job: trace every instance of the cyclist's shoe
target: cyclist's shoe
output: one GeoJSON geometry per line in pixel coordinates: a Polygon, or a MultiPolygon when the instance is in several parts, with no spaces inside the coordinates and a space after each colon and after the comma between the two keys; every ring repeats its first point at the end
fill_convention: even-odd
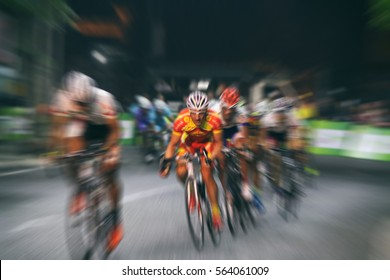
{"type": "Polygon", "coordinates": [[[212,220],[214,229],[220,231],[223,227],[223,223],[220,210],[218,206],[217,207],[213,207],[212,212],[212,220]]]}
{"type": "Polygon", "coordinates": [[[252,193],[250,189],[250,186],[247,184],[243,184],[242,190],[241,193],[242,197],[247,201],[251,201],[252,199],[252,193]]]}
{"type": "Polygon", "coordinates": [[[110,233],[108,237],[107,248],[107,252],[112,252],[119,244],[123,238],[124,231],[123,226],[121,223],[120,224],[116,224],[110,233]]]}
{"type": "Polygon", "coordinates": [[[75,215],[78,214],[84,210],[86,206],[86,201],[85,194],[83,193],[81,193],[74,196],[73,197],[70,205],[70,209],[69,210],[71,215],[75,215]]]}

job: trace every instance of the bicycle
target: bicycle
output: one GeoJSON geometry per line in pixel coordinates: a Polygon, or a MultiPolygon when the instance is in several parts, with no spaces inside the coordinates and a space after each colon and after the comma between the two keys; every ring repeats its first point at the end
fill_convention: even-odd
{"type": "Polygon", "coordinates": [[[238,228],[238,222],[245,233],[247,232],[247,221],[249,220],[253,226],[256,226],[255,214],[253,212],[252,203],[245,200],[242,196],[241,188],[242,182],[242,178],[238,155],[238,151],[246,151],[232,148],[225,148],[221,151],[225,154],[226,170],[226,179],[227,192],[225,195],[225,203],[226,213],[228,224],[229,229],[232,235],[235,236],[238,228]],[[231,195],[230,198],[227,197],[228,193],[231,195]]]}
{"type": "Polygon", "coordinates": [[[287,222],[290,216],[295,216],[293,217],[298,218],[298,210],[301,197],[305,195],[303,191],[304,182],[303,165],[298,163],[295,158],[294,152],[289,150],[281,149],[271,149],[275,152],[280,154],[281,158],[281,162],[280,177],[281,175],[280,183],[274,182],[274,188],[276,196],[276,204],[278,212],[287,222]]]}
{"type": "Polygon", "coordinates": [[[108,151],[100,149],[101,145],[91,145],[88,149],[74,154],[62,156],[63,161],[70,161],[76,165],[76,175],[77,187],[69,200],[71,204],[76,194],[82,193],[85,198],[85,206],[79,213],[71,214],[67,209],[66,230],[68,249],[72,259],[108,259],[109,253],[106,249],[108,235],[112,229],[114,225],[111,202],[105,180],[99,169],[101,165],[101,157],[108,151]]]}
{"type": "Polygon", "coordinates": [[[185,184],[185,192],[186,214],[189,228],[192,240],[195,247],[198,251],[202,250],[204,246],[204,224],[206,222],[209,233],[211,237],[212,243],[216,246],[220,245],[221,235],[221,231],[214,229],[212,221],[212,215],[211,206],[200,171],[201,157],[205,158],[207,164],[210,165],[206,150],[204,149],[201,151],[196,151],[195,154],[186,153],[183,157],[186,161],[188,175],[185,184]]]}

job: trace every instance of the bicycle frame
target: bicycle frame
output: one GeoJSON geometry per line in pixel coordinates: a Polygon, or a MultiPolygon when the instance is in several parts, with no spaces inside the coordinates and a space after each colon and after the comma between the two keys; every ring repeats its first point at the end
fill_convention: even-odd
{"type": "Polygon", "coordinates": [[[111,208],[111,202],[104,203],[104,198],[107,193],[104,178],[99,175],[100,163],[101,159],[99,156],[105,153],[105,151],[99,150],[88,150],[66,157],[69,159],[76,161],[77,172],[76,176],[77,186],[76,193],[82,193],[86,195],[86,209],[78,216],[69,216],[69,224],[67,228],[69,234],[73,231],[73,235],[68,236],[68,246],[72,257],[78,258],[89,259],[95,254],[98,259],[103,258],[107,258],[108,254],[105,250],[105,239],[112,225],[111,208]],[[80,250],[85,252],[79,252],[80,250]],[[74,243],[79,245],[71,244],[74,243]],[[71,251],[76,251],[75,253],[71,251]]]}
{"type": "Polygon", "coordinates": [[[186,161],[188,175],[185,184],[185,196],[187,217],[191,236],[194,244],[197,250],[202,250],[204,243],[204,220],[206,219],[209,232],[214,245],[218,245],[220,240],[220,233],[215,231],[212,224],[211,209],[201,174],[201,159],[202,155],[206,159],[206,163],[210,164],[207,158],[207,154],[204,149],[203,151],[198,151],[194,154],[187,153],[183,157],[186,161]],[[190,198],[192,189],[193,186],[193,193],[195,200],[195,207],[192,211],[195,210],[200,223],[200,227],[199,232],[196,232],[195,228],[191,219],[191,210],[189,207],[190,198]]]}
{"type": "Polygon", "coordinates": [[[277,205],[279,212],[286,221],[288,220],[288,216],[291,214],[298,218],[297,210],[299,195],[301,194],[299,188],[302,184],[297,178],[300,172],[300,168],[295,159],[293,155],[293,151],[278,149],[274,151],[279,153],[281,157],[281,182],[282,182],[281,186],[275,186],[277,195],[281,204],[277,205]]]}
{"type": "Polygon", "coordinates": [[[231,195],[232,202],[230,211],[229,211],[227,198],[225,198],[226,202],[227,214],[229,229],[233,236],[236,232],[235,225],[235,219],[237,219],[236,215],[238,214],[239,221],[244,232],[246,232],[247,228],[245,221],[248,217],[254,226],[256,222],[250,208],[252,203],[246,201],[242,196],[241,192],[242,178],[240,165],[239,160],[238,150],[233,148],[226,148],[223,150],[226,160],[226,165],[227,175],[225,179],[227,190],[231,195]]]}

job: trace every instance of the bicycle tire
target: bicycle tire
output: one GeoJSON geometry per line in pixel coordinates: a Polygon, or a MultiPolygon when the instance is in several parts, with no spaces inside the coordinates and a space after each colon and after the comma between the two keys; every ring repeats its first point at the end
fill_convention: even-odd
{"type": "Polygon", "coordinates": [[[290,216],[293,216],[297,218],[298,216],[296,209],[296,203],[297,203],[296,199],[298,198],[298,194],[294,192],[298,189],[297,188],[296,183],[293,177],[295,174],[293,169],[289,166],[284,166],[283,169],[284,182],[289,185],[284,189],[282,190],[284,199],[284,210],[283,217],[286,221],[290,221],[290,216]]]}
{"type": "MultiPolygon", "coordinates": [[[[226,169],[230,171],[227,174],[226,181],[227,189],[231,196],[231,204],[230,209],[232,213],[228,213],[229,209],[227,199],[226,200],[228,226],[231,233],[234,237],[237,234],[239,225],[244,229],[246,230],[245,226],[243,227],[243,223],[241,209],[241,196],[240,192],[241,192],[240,184],[239,180],[241,175],[234,172],[235,168],[232,166],[228,165],[226,169]]],[[[232,162],[228,162],[228,164],[233,164],[232,162]]]]}
{"type": "Polygon", "coordinates": [[[194,190],[197,188],[196,180],[193,178],[187,178],[185,185],[185,203],[186,215],[190,232],[191,238],[195,247],[198,251],[202,250],[204,246],[204,221],[203,206],[199,197],[195,197],[195,208],[191,210],[189,207],[189,204],[191,192],[198,193],[194,190]],[[196,221],[198,221],[198,225],[195,224],[196,221]]]}
{"type": "Polygon", "coordinates": [[[230,204],[228,201],[225,195],[225,199],[226,217],[227,221],[229,230],[232,236],[235,237],[237,232],[237,228],[238,218],[236,208],[234,207],[233,200],[230,204]]]}
{"type": "Polygon", "coordinates": [[[255,217],[254,210],[255,210],[254,207],[251,202],[245,201],[245,206],[247,217],[252,225],[252,226],[256,228],[257,224],[255,217]]]}
{"type": "Polygon", "coordinates": [[[108,236],[114,225],[113,218],[113,214],[111,213],[105,213],[104,218],[101,218],[99,213],[96,217],[96,222],[99,223],[98,229],[96,233],[96,243],[94,249],[96,259],[101,260],[107,259],[109,256],[111,252],[108,252],[107,250],[108,236]]]}
{"type": "Polygon", "coordinates": [[[95,234],[93,233],[95,224],[94,218],[95,214],[94,215],[95,208],[94,210],[87,200],[87,207],[75,215],[69,213],[69,206],[73,198],[73,193],[68,204],[67,204],[65,224],[66,234],[66,240],[69,256],[70,254],[71,259],[90,259],[92,255],[94,241],[95,239],[95,234]]]}

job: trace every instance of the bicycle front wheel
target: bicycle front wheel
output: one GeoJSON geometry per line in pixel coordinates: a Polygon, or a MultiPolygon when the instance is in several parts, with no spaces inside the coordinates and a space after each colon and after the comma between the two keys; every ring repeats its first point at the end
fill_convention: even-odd
{"type": "Polygon", "coordinates": [[[185,206],[187,219],[190,232],[192,240],[194,245],[197,250],[201,250],[204,245],[204,220],[203,211],[200,199],[198,192],[196,180],[193,178],[188,178],[185,183],[185,206]]]}

